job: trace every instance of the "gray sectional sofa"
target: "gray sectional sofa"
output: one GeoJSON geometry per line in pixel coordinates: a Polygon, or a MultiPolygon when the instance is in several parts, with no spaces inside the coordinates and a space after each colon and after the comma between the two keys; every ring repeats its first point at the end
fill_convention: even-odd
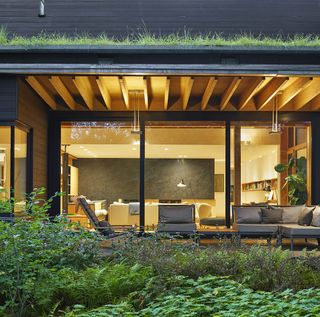
{"type": "Polygon", "coordinates": [[[320,212],[320,207],[315,206],[311,207],[307,207],[304,205],[299,206],[233,206],[233,228],[239,232],[240,237],[246,237],[265,238],[270,241],[273,237],[277,239],[278,244],[281,244],[282,237],[291,239],[291,250],[293,250],[294,244],[294,239],[299,238],[315,238],[318,242],[318,247],[320,247],[320,224],[318,220],[320,212]]]}

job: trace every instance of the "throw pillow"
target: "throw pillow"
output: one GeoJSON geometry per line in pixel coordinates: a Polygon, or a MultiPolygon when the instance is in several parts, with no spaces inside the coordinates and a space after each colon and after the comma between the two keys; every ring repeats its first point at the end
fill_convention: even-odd
{"type": "Polygon", "coordinates": [[[281,223],[282,219],[283,209],[279,208],[275,209],[261,208],[261,215],[262,223],[265,224],[270,224],[281,223]]]}
{"type": "Polygon", "coordinates": [[[300,213],[299,217],[298,224],[304,226],[310,226],[310,225],[312,221],[313,216],[313,212],[315,208],[316,207],[305,207],[301,213],[300,213]]]}
{"type": "Polygon", "coordinates": [[[311,225],[316,227],[320,227],[320,206],[318,206],[314,209],[313,214],[311,225]]]}
{"type": "Polygon", "coordinates": [[[261,217],[259,213],[260,213],[260,207],[252,206],[248,206],[246,207],[234,207],[234,210],[236,219],[236,223],[241,224],[256,224],[261,223],[261,217]]]}
{"type": "MultiPolygon", "coordinates": [[[[302,212],[305,207],[305,205],[300,205],[296,206],[287,206],[281,207],[282,210],[283,208],[282,222],[285,223],[292,223],[297,224],[298,222],[300,213],[302,212]]],[[[271,209],[275,209],[280,208],[271,205],[270,206],[271,209]]]]}

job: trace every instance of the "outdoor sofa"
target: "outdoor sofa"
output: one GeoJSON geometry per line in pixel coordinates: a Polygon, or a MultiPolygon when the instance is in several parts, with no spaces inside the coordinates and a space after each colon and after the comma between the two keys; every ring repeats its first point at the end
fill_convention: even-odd
{"type": "Polygon", "coordinates": [[[248,206],[233,206],[233,210],[232,214],[233,218],[233,228],[237,230],[240,237],[245,237],[266,238],[269,242],[273,238],[277,239],[278,244],[281,244],[282,238],[289,238],[291,241],[291,251],[294,247],[294,239],[299,238],[312,238],[317,239],[319,248],[320,246],[320,206],[311,206],[309,207],[304,205],[294,206],[270,206],[266,205],[258,206],[256,205],[248,206]]]}

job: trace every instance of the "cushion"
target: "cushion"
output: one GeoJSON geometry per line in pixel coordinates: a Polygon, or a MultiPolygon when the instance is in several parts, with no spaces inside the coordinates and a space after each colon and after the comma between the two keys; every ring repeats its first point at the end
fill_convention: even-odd
{"type": "Polygon", "coordinates": [[[278,225],[276,224],[238,224],[237,227],[238,231],[243,234],[273,234],[277,233],[278,229],[278,225]]]}
{"type": "Polygon", "coordinates": [[[193,223],[194,221],[194,205],[159,205],[159,222],[164,223],[178,224],[187,223],[193,223]]]}
{"type": "Polygon", "coordinates": [[[196,231],[196,224],[194,223],[173,224],[171,223],[159,223],[157,227],[157,231],[160,232],[171,232],[184,233],[182,232],[192,233],[196,231]]]}
{"type": "Polygon", "coordinates": [[[285,237],[307,237],[319,237],[320,239],[320,227],[305,226],[301,226],[297,224],[285,224],[287,225],[282,225],[281,224],[280,229],[282,233],[285,237]]]}
{"type": "MultiPolygon", "coordinates": [[[[282,210],[283,208],[282,221],[284,223],[293,223],[297,224],[298,222],[300,213],[302,212],[305,207],[305,205],[300,205],[296,206],[289,206],[281,207],[282,210]]],[[[276,209],[280,207],[270,206],[271,209],[276,209]]]]}
{"type": "Polygon", "coordinates": [[[318,206],[314,209],[313,213],[312,222],[311,221],[311,226],[318,227],[320,227],[320,206],[318,206]]]}
{"type": "Polygon", "coordinates": [[[261,208],[261,222],[264,224],[272,224],[281,223],[282,221],[282,219],[283,209],[279,208],[275,209],[261,208]]]}
{"type": "Polygon", "coordinates": [[[298,224],[304,226],[310,226],[310,225],[312,221],[313,216],[313,212],[315,208],[316,207],[305,207],[301,213],[300,213],[298,221],[298,224]]]}
{"type": "Polygon", "coordinates": [[[241,223],[247,223],[256,224],[261,223],[260,208],[261,207],[255,206],[246,206],[244,207],[234,207],[235,214],[236,218],[236,223],[240,224],[241,223]]]}
{"type": "Polygon", "coordinates": [[[200,225],[215,226],[224,226],[225,224],[225,218],[213,217],[209,217],[211,218],[204,218],[200,219],[200,225]]]}

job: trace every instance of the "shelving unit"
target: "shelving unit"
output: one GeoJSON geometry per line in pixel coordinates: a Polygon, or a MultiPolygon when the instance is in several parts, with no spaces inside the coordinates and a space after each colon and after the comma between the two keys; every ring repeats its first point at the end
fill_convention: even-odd
{"type": "Polygon", "coordinates": [[[276,190],[278,181],[277,178],[272,178],[274,179],[268,179],[256,181],[245,183],[242,184],[242,191],[245,192],[260,191],[264,191],[264,187],[265,188],[269,185],[271,190],[276,190]]]}

